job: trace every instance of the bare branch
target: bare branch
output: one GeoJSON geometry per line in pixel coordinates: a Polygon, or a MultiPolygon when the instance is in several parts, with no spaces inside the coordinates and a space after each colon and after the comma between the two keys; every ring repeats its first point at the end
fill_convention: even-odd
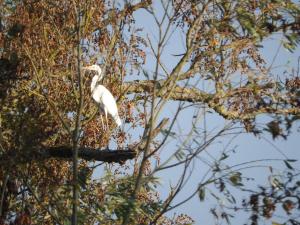
{"type": "MultiPolygon", "coordinates": [[[[78,150],[78,157],[85,160],[91,161],[93,160],[97,161],[110,162],[108,163],[115,162],[122,163],[128,159],[132,159],[136,156],[136,152],[135,151],[130,149],[122,150],[102,150],[90,148],[82,147],[81,146],[78,150]]],[[[53,147],[45,150],[45,152],[41,155],[47,158],[56,158],[67,159],[72,157],[72,148],[67,146],[61,146],[57,147],[53,147]]]]}
{"type": "MultiPolygon", "coordinates": [[[[0,163],[3,164],[8,162],[12,162],[14,164],[27,163],[33,160],[44,160],[52,158],[71,160],[73,155],[72,146],[55,146],[57,147],[52,147],[36,149],[29,149],[23,150],[21,155],[13,151],[11,151],[7,154],[0,156],[0,163]]],[[[90,161],[101,161],[110,163],[113,162],[123,163],[125,161],[129,159],[133,159],[136,155],[135,151],[131,149],[119,150],[103,150],[85,147],[78,147],[78,158],[90,161]]]]}
{"type": "MultiPolygon", "coordinates": [[[[73,155],[72,146],[57,146],[53,147],[48,147],[32,148],[24,149],[20,152],[15,151],[11,151],[8,153],[0,156],[0,163],[3,164],[7,163],[12,162],[12,164],[27,163],[33,160],[44,160],[52,158],[67,160],[71,160],[73,155]]],[[[128,160],[135,158],[138,152],[143,151],[144,147],[145,148],[148,137],[149,136],[145,136],[138,144],[134,146],[127,149],[117,150],[109,149],[105,150],[97,149],[86,147],[78,147],[78,158],[80,158],[89,161],[100,161],[110,163],[116,162],[121,164],[128,160]]],[[[153,131],[153,138],[157,136],[163,128],[169,121],[169,119],[165,117],[153,131]]]]}

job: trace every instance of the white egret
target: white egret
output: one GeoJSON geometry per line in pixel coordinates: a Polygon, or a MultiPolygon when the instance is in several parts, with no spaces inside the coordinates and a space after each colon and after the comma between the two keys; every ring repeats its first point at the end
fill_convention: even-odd
{"type": "MultiPolygon", "coordinates": [[[[91,87],[92,98],[93,98],[95,102],[99,103],[100,109],[104,112],[106,121],[107,128],[108,128],[108,124],[107,113],[111,115],[115,121],[118,126],[121,126],[121,120],[118,114],[118,111],[116,102],[113,96],[109,90],[104,86],[99,84],[97,86],[97,82],[103,78],[103,76],[101,68],[97,65],[93,65],[91,66],[83,67],[82,69],[86,70],[97,71],[96,75],[92,78],[91,87]]],[[[103,121],[101,116],[101,118],[102,125],[104,129],[104,126],[103,121]]]]}

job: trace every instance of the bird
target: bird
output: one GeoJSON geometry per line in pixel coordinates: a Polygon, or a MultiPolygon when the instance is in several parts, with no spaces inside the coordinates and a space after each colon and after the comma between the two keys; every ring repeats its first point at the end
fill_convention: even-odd
{"type": "MultiPolygon", "coordinates": [[[[86,66],[88,67],[82,67],[83,70],[96,71],[96,75],[92,78],[91,87],[90,85],[93,100],[98,103],[102,112],[104,112],[106,121],[106,128],[108,128],[108,123],[107,114],[110,114],[118,126],[120,127],[122,124],[120,117],[119,117],[117,105],[115,100],[113,96],[109,90],[104,86],[96,83],[102,79],[103,79],[103,74],[101,69],[100,66],[96,65],[86,66]]],[[[104,126],[103,120],[101,115],[101,120],[103,128],[105,129],[104,126]]]]}

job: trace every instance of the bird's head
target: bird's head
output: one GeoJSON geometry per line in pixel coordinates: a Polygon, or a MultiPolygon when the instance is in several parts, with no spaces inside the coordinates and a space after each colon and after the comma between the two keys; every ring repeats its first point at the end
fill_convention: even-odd
{"type": "Polygon", "coordinates": [[[96,71],[98,76],[99,76],[99,80],[101,80],[103,77],[102,71],[100,67],[101,66],[99,66],[95,64],[94,65],[83,67],[82,68],[83,70],[90,71],[96,71]]]}

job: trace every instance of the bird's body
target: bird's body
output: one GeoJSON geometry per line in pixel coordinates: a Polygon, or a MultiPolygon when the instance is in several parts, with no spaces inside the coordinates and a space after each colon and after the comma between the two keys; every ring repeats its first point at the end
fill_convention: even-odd
{"type": "MultiPolygon", "coordinates": [[[[103,78],[103,74],[101,72],[101,68],[97,65],[93,65],[88,67],[84,67],[83,69],[97,71],[97,73],[93,78],[91,84],[91,88],[92,98],[93,98],[95,102],[99,103],[100,109],[104,112],[106,120],[106,124],[107,122],[107,114],[110,114],[113,118],[118,126],[121,126],[121,120],[118,114],[118,111],[116,102],[112,94],[111,93],[105,86],[97,84],[97,82],[103,78]]],[[[102,124],[104,128],[103,120],[102,124]]],[[[102,121],[102,116],[101,119],[102,121]]],[[[108,128],[108,123],[107,126],[108,128]]]]}
{"type": "Polygon", "coordinates": [[[111,115],[115,121],[118,126],[121,126],[121,120],[118,114],[118,111],[117,106],[115,100],[113,96],[107,88],[102,85],[98,85],[92,90],[92,98],[98,103],[99,103],[101,109],[104,113],[107,121],[107,113],[111,115]]]}

